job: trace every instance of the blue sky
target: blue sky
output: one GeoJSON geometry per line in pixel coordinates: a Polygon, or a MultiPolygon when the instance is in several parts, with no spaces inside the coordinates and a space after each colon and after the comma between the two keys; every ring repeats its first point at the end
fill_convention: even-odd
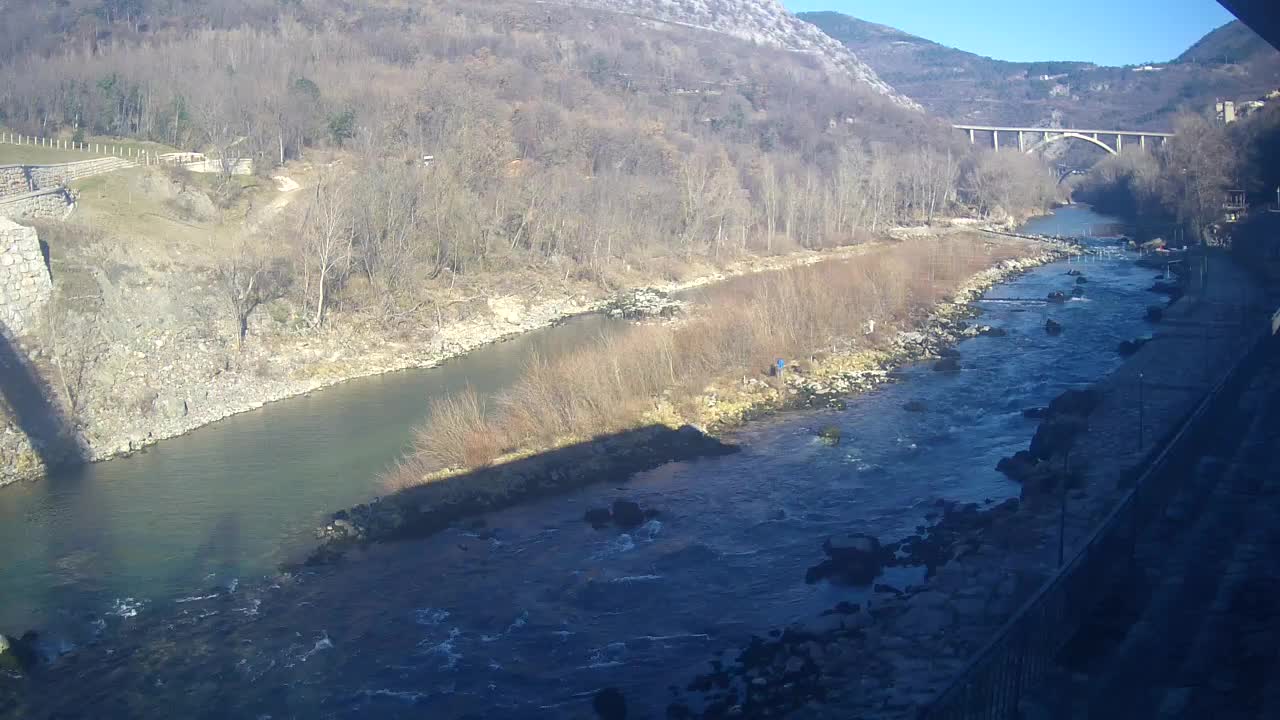
{"type": "Polygon", "coordinates": [[[1055,60],[1083,60],[1112,66],[1173,59],[1210,30],[1234,18],[1214,0],[1074,0],[1068,3],[1019,0],[781,0],[792,12],[830,10],[900,29],[949,46],[1003,60],[1018,61],[1055,60]]]}

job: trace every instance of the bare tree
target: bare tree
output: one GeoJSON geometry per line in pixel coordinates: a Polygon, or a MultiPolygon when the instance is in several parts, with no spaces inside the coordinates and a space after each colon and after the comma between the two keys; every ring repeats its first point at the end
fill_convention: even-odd
{"type": "Polygon", "coordinates": [[[311,323],[317,328],[323,324],[330,291],[341,278],[341,268],[347,265],[351,256],[354,239],[352,228],[349,188],[337,178],[331,169],[322,173],[317,181],[301,227],[301,250],[309,285],[312,272],[315,279],[315,312],[311,323]]]}
{"type": "Polygon", "coordinates": [[[252,312],[261,304],[277,297],[284,284],[284,275],[278,266],[251,241],[240,241],[230,252],[223,253],[214,268],[217,288],[224,303],[231,314],[236,329],[237,350],[241,350],[248,331],[248,320],[252,312]]]}

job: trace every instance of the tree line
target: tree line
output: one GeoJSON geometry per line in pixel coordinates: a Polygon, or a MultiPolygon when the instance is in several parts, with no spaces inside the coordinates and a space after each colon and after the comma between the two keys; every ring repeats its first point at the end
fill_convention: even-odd
{"type": "Polygon", "coordinates": [[[1233,194],[1255,208],[1275,201],[1276,188],[1280,186],[1280,170],[1273,161],[1280,151],[1280,108],[1270,107],[1232,124],[1221,124],[1202,114],[1186,113],[1175,119],[1175,135],[1152,151],[1129,150],[1098,162],[1073,193],[1102,210],[1136,219],[1153,232],[1173,226],[1183,228],[1190,240],[1205,243],[1226,242],[1228,229],[1224,221],[1233,194]]]}
{"type": "Polygon", "coordinates": [[[1043,207],[1057,197],[1053,179],[1042,163],[1017,153],[975,153],[944,124],[894,104],[851,79],[832,76],[814,59],[686,28],[650,29],[625,16],[520,2],[361,3],[359,8],[332,0],[198,4],[182,0],[111,0],[93,10],[94,33],[55,28],[56,11],[44,18],[46,34],[80,39],[42,52],[40,32],[24,40],[26,50],[0,55],[0,122],[24,132],[51,135],[81,131],[146,139],[221,156],[254,156],[261,173],[300,159],[322,170],[265,241],[224,251],[217,272],[242,339],[255,306],[284,294],[306,304],[308,324],[321,325],[334,307],[393,323],[439,321],[438,291],[466,279],[527,269],[552,277],[611,283],[616,269],[853,243],[895,225],[968,211],[994,217],[1043,207]]]}

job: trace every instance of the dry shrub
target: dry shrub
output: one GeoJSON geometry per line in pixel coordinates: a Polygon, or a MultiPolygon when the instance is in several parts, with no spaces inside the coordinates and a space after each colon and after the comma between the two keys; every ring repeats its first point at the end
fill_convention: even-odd
{"type": "Polygon", "coordinates": [[[425,461],[444,467],[458,466],[476,467],[488,464],[501,453],[503,443],[501,438],[485,412],[484,404],[474,390],[469,386],[461,392],[435,401],[432,405],[427,424],[415,435],[414,454],[425,461]]]}
{"type": "Polygon", "coordinates": [[[907,327],[974,274],[1004,259],[1021,254],[1017,245],[990,246],[973,235],[908,241],[874,250],[857,258],[739,278],[702,292],[698,304],[703,310],[682,324],[671,326],[634,326],[599,338],[554,361],[532,357],[519,381],[496,401],[494,416],[486,416],[481,401],[471,389],[433,405],[429,422],[417,432],[416,456],[392,474],[391,483],[398,483],[441,467],[473,467],[491,462],[503,448],[544,448],[638,426],[663,397],[696,394],[716,379],[766,371],[777,358],[801,359],[862,336],[868,318],[882,327],[907,327]]]}

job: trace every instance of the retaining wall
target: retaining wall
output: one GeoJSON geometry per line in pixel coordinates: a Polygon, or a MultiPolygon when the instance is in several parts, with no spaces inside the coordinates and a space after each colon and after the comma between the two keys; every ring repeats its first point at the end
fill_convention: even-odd
{"type": "Polygon", "coordinates": [[[32,218],[58,220],[65,220],[75,207],[74,196],[64,187],[61,186],[8,197],[0,197],[0,218],[32,218]]]}
{"type": "Polygon", "coordinates": [[[22,226],[0,216],[0,331],[11,337],[21,336],[32,330],[52,294],[51,277],[40,246],[36,231],[32,228],[22,226]]]}

